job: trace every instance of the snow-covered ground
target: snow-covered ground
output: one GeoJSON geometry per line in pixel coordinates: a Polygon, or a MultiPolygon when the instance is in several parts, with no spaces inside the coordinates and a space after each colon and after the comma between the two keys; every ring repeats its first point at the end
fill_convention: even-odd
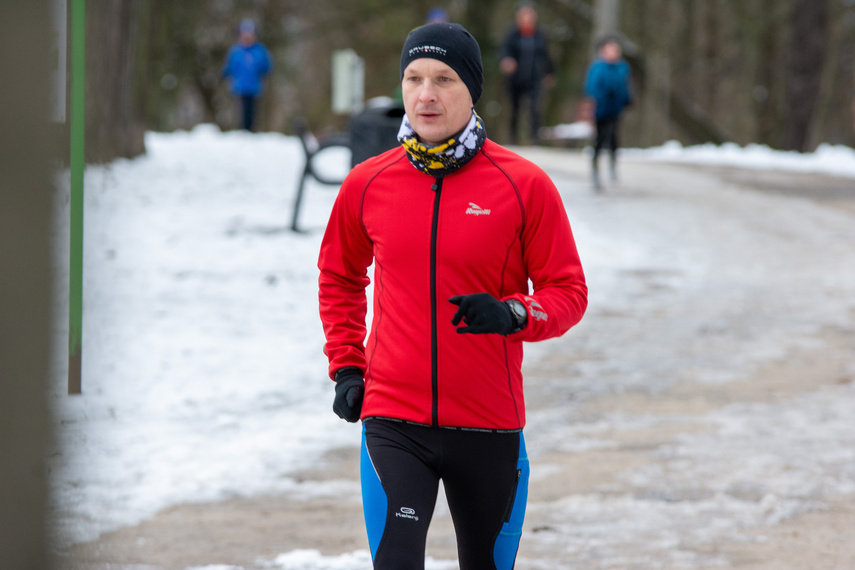
{"type": "MultiPolygon", "coordinates": [[[[329,450],[355,445],[356,431],[331,412],[332,387],[327,378],[322,331],[317,312],[317,251],[336,189],[308,182],[299,235],[290,231],[293,195],[304,161],[298,139],[276,134],[221,133],[209,125],[188,132],[147,134],[147,156],[86,169],[83,365],[83,396],[66,396],[66,354],[55,354],[52,398],[58,437],[49,461],[60,544],[88,541],[109,530],[136,523],[173,504],[289,492],[332,496],[349,483],[305,484],[291,477],[329,450]]],[[[801,221],[782,210],[763,223],[781,226],[781,242],[762,243],[752,254],[745,249],[754,237],[737,226],[720,228],[732,238],[729,254],[746,256],[745,289],[727,298],[732,315],[723,315],[720,306],[693,305],[697,287],[714,287],[718,277],[696,247],[719,234],[674,225],[686,238],[687,247],[671,247],[682,238],[658,231],[655,218],[664,203],[615,205],[605,214],[594,194],[568,195],[559,180],[591,286],[592,306],[628,307],[648,314],[664,349],[688,330],[656,330],[656,319],[664,308],[697,311],[722,351],[748,347],[750,353],[698,381],[726,382],[737,368],[775,356],[783,337],[809,323],[794,322],[775,312],[799,306],[810,287],[844,291],[855,283],[855,266],[829,276],[807,276],[789,290],[772,296],[751,274],[752,255],[783,255],[776,263],[785,264],[788,248],[808,248],[813,244],[789,242],[785,227],[801,221]],[[656,281],[670,299],[622,290],[625,274],[657,268],[656,281]],[[745,327],[746,339],[719,335],[716,326],[752,306],[763,318],[745,327]]],[[[661,481],[660,494],[692,492],[694,480],[716,481],[724,495],[705,496],[678,515],[650,511],[649,517],[672,518],[661,526],[676,531],[681,523],[705,510],[713,516],[774,521],[807,509],[819,494],[855,492],[852,448],[851,411],[855,395],[845,399],[816,395],[789,409],[770,409],[761,404],[720,410],[710,419],[742,443],[729,447],[720,436],[694,435],[663,451],[668,472],[654,465],[634,473],[638,481],[661,481]],[[764,488],[734,488],[734,470],[753,482],[752,472],[768,467],[772,450],[798,467],[780,471],[764,488]],[[797,466],[814,442],[830,437],[836,442],[822,458],[832,468],[797,466]],[[752,512],[732,510],[727,496],[759,495],[752,512]],[[775,501],[770,488],[793,502],[775,501]]],[[[631,160],[680,162],[822,172],[855,178],[855,150],[826,146],[807,156],[754,147],[681,147],[671,142],[662,148],[626,151],[631,160]]],[[[56,346],[65,346],[67,334],[67,189],[58,192],[56,215],[57,319],[56,346]]],[[[365,568],[367,551],[329,558],[314,551],[292,551],[270,561],[270,567],[297,570],[365,568]]],[[[633,534],[633,523],[621,517],[622,499],[568,499],[568,518],[607,507],[616,517],[605,526],[590,527],[588,540],[606,540],[596,533],[633,534]]],[[[546,412],[529,420],[544,434],[583,445],[602,426],[561,426],[546,412]]],[[[587,371],[618,376],[626,389],[655,377],[656,355],[650,355],[650,370],[621,370],[620,357],[611,358],[606,345],[600,347],[610,368],[587,371]]],[[[847,320],[839,294],[811,299],[825,323],[847,320]]],[[[333,149],[320,158],[326,171],[346,173],[349,155],[333,149]]],[[[698,365],[689,348],[677,357],[686,371],[698,365]]],[[[527,362],[549,352],[548,346],[527,351],[527,362]]],[[[454,568],[455,562],[431,560],[430,569],[454,568]]],[[[603,389],[583,378],[576,388],[582,391],[603,389]]]]}
{"type": "MultiPolygon", "coordinates": [[[[203,501],[282,490],[293,484],[287,473],[309,466],[323,450],[349,444],[351,433],[334,414],[319,413],[318,402],[327,400],[330,392],[322,350],[323,334],[317,312],[317,255],[322,227],[335,196],[334,188],[310,185],[301,224],[319,231],[296,235],[290,231],[292,196],[304,161],[298,139],[272,134],[221,133],[214,127],[202,126],[189,133],[147,135],[148,156],[86,169],[82,397],[63,395],[64,359],[57,354],[55,408],[61,426],[55,483],[57,505],[74,522],[66,529],[73,540],[86,540],[116,526],[136,522],[169,505],[187,501],[203,501]]],[[[331,167],[346,172],[350,155],[329,156],[331,167]]],[[[68,227],[65,207],[57,211],[60,243],[68,227]]],[[[57,263],[67,275],[66,248],[59,247],[57,263]]],[[[56,330],[59,347],[67,330],[61,317],[56,330]]],[[[61,316],[67,293],[60,290],[56,307],[61,316]]]]}
{"type": "Polygon", "coordinates": [[[708,144],[686,147],[675,141],[671,141],[662,146],[645,149],[626,149],[625,156],[646,160],[711,165],[722,165],[745,168],[820,173],[855,178],[855,149],[839,145],[820,144],[813,153],[801,153],[794,151],[776,151],[764,145],[751,144],[744,147],[731,143],[720,145],[708,144]]]}

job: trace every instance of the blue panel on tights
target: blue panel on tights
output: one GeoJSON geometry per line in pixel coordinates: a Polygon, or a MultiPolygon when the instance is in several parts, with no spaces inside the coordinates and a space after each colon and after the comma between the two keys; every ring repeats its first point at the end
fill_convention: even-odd
{"type": "Polygon", "coordinates": [[[363,431],[360,468],[363,505],[363,509],[370,548],[373,561],[385,530],[388,500],[378,475],[369,455],[366,443],[364,425],[363,431]]]}
{"type": "Polygon", "coordinates": [[[511,570],[514,564],[521,536],[526,507],[530,470],[523,435],[521,431],[519,457],[517,465],[520,475],[509,522],[504,523],[494,545],[493,557],[497,570],[511,570]]]}

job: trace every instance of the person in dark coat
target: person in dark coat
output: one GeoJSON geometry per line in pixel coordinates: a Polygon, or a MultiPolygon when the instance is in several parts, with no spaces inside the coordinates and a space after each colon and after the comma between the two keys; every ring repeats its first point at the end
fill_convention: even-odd
{"type": "Polygon", "coordinates": [[[599,54],[588,70],[585,87],[587,95],[595,102],[596,140],[592,162],[592,172],[594,188],[599,191],[601,187],[598,166],[599,153],[604,146],[610,149],[610,172],[612,181],[617,179],[616,162],[619,120],[624,110],[632,101],[632,94],[630,84],[630,67],[622,57],[622,46],[616,37],[607,37],[600,42],[599,54]]]}
{"type": "Polygon", "coordinates": [[[270,54],[265,46],[257,40],[257,30],[253,20],[244,20],[239,27],[239,40],[228,52],[222,74],[223,78],[231,78],[231,92],[240,99],[242,114],[242,128],[248,131],[252,131],[255,117],[256,102],[263,90],[262,78],[270,73],[272,67],[270,54]]]}
{"type": "Polygon", "coordinates": [[[540,96],[542,83],[549,87],[552,83],[553,63],[548,51],[547,43],[544,35],[537,25],[537,12],[532,4],[526,2],[518,8],[515,18],[515,24],[511,26],[505,38],[500,51],[500,70],[506,77],[506,82],[511,104],[510,133],[511,144],[519,143],[518,130],[521,102],[527,97],[530,111],[530,135],[532,144],[537,142],[540,123],[540,96]]]}

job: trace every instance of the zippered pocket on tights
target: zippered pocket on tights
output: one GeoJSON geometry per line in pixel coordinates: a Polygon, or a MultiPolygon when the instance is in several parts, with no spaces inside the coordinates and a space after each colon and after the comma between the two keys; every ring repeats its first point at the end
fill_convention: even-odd
{"type": "Polygon", "coordinates": [[[509,522],[512,514],[522,472],[522,470],[517,468],[516,472],[513,486],[509,502],[507,506],[504,518],[504,522],[509,522]]]}

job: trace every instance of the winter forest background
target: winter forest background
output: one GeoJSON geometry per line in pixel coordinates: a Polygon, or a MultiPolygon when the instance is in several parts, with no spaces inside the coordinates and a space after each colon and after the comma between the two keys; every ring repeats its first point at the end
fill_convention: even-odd
{"type": "MultiPolygon", "coordinates": [[[[408,30],[422,24],[428,9],[439,6],[474,33],[483,50],[485,67],[485,94],[478,107],[492,138],[505,143],[507,103],[498,66],[497,48],[514,16],[515,0],[211,0],[188,2],[90,0],[87,4],[87,162],[106,162],[118,156],[131,157],[144,152],[144,132],[188,129],[199,123],[215,123],[225,130],[237,126],[237,108],[219,74],[226,52],[235,40],[236,25],[244,18],[252,18],[260,25],[260,40],[268,46],[276,63],[260,107],[259,130],[293,134],[294,119],[301,117],[317,132],[344,130],[348,117],[331,113],[331,53],[349,47],[365,60],[365,98],[392,95],[399,82],[399,50],[408,30]]],[[[556,85],[544,97],[544,126],[573,122],[580,112],[585,71],[592,57],[597,30],[615,27],[626,39],[634,77],[635,103],[626,116],[623,135],[626,146],[646,147],[674,139],[686,144],[731,141],[741,145],[756,143],[780,149],[811,151],[821,142],[855,146],[855,0],[542,0],[536,4],[556,65],[556,85]]]]}

